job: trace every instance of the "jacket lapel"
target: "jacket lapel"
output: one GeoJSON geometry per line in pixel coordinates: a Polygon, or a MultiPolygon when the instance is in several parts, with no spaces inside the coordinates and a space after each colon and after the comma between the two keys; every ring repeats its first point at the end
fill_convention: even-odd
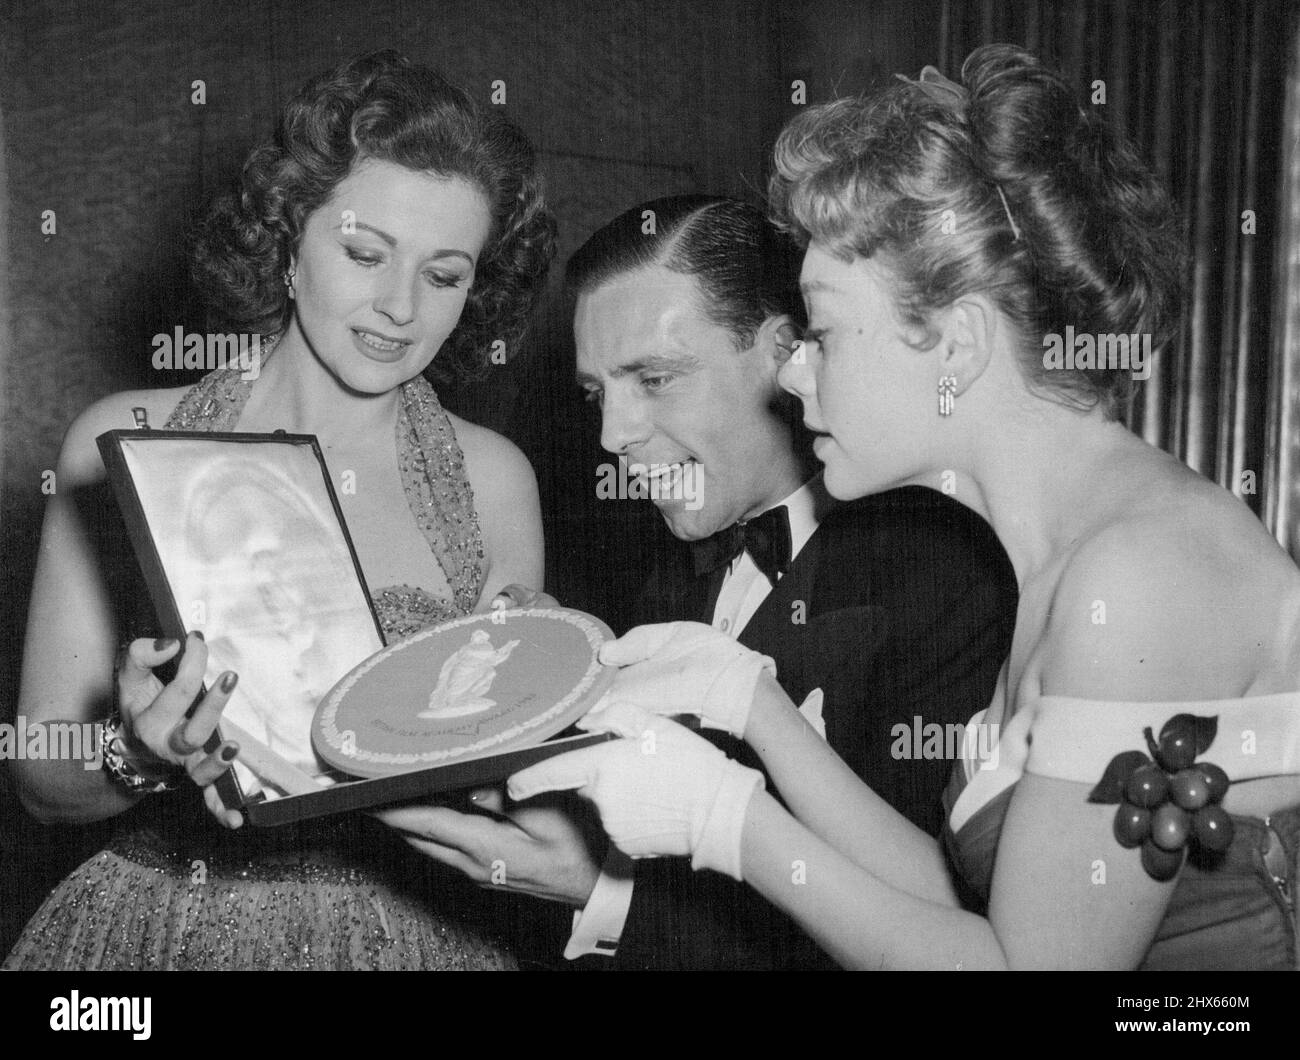
{"type": "Polygon", "coordinates": [[[772,589],[737,638],[740,643],[756,651],[778,658],[789,653],[793,634],[805,623],[812,608],[812,597],[822,545],[822,525],[817,529],[795,559],[790,568],[772,589]],[[795,606],[797,602],[802,604],[801,609],[795,606]]]}

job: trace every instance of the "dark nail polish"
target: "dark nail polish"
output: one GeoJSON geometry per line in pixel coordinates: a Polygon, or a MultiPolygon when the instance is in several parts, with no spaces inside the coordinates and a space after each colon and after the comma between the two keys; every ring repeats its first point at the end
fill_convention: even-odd
{"type": "Polygon", "coordinates": [[[198,630],[193,630],[192,634],[201,640],[205,639],[202,631],[198,630]]]}
{"type": "Polygon", "coordinates": [[[229,694],[235,687],[238,681],[238,675],[233,672],[227,672],[221,679],[220,686],[223,693],[229,694]]]}
{"type": "Polygon", "coordinates": [[[223,761],[230,762],[235,758],[238,752],[237,746],[233,745],[227,745],[221,752],[221,758],[223,761]]]}
{"type": "Polygon", "coordinates": [[[169,650],[176,642],[174,638],[164,638],[160,637],[155,640],[154,645],[154,650],[159,652],[169,650]]]}

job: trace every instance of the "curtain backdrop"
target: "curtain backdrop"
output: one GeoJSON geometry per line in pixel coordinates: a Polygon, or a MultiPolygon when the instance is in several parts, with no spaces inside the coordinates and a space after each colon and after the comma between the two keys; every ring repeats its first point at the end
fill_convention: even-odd
{"type": "Polygon", "coordinates": [[[1269,383],[1267,464],[1269,481],[1278,485],[1267,493],[1266,519],[1295,558],[1300,558],[1300,422],[1300,27],[1291,30],[1282,148],[1279,219],[1279,241],[1276,250],[1276,268],[1273,345],[1269,383]]]}
{"type": "Polygon", "coordinates": [[[1104,82],[1105,107],[1166,181],[1185,216],[1192,261],[1185,325],[1178,339],[1158,357],[1129,418],[1133,430],[1241,496],[1296,558],[1300,560],[1300,497],[1296,496],[1297,374],[1300,363],[1300,222],[1300,105],[1295,60],[1298,5],[1290,0],[1226,0],[1034,2],[1006,5],[989,0],[945,0],[939,25],[941,69],[954,77],[967,53],[985,42],[1016,42],[1062,68],[1091,98],[1096,81],[1104,82]]]}

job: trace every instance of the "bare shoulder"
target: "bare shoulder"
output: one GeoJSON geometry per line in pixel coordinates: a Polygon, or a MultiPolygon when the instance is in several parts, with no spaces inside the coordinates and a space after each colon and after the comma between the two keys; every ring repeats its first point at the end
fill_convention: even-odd
{"type": "Polygon", "coordinates": [[[96,443],[98,436],[112,429],[132,429],[135,425],[132,409],[144,407],[150,425],[159,426],[165,422],[189,387],[184,386],[175,388],[123,391],[107,395],[95,401],[80,413],[67,429],[60,452],[59,463],[60,475],[74,482],[91,482],[103,477],[103,468],[96,443]]]}
{"type": "Polygon", "coordinates": [[[467,473],[476,497],[509,496],[523,490],[536,494],[535,477],[530,463],[519,448],[499,433],[448,413],[449,418],[465,459],[467,473]]]}
{"type": "Polygon", "coordinates": [[[540,588],[544,575],[542,525],[537,486],[532,468],[524,454],[510,441],[493,431],[453,416],[451,420],[463,453],[485,548],[486,576],[482,599],[487,600],[504,585],[514,582],[540,588]]]}
{"type": "Polygon", "coordinates": [[[1225,698],[1286,689],[1265,687],[1292,656],[1300,605],[1300,572],[1247,507],[1229,493],[1184,468],[1162,476],[1078,540],[1060,570],[1041,647],[1042,686],[1045,692],[1089,698],[1131,700],[1188,700],[1225,698]]]}

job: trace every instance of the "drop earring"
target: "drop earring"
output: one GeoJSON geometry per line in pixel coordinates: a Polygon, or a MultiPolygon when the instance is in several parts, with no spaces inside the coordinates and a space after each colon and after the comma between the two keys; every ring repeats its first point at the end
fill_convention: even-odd
{"type": "Polygon", "coordinates": [[[283,275],[283,281],[286,287],[290,298],[294,298],[295,294],[293,283],[295,273],[293,269],[287,269],[283,275]]]}
{"type": "Polygon", "coordinates": [[[946,417],[951,415],[954,407],[957,382],[956,376],[945,375],[938,381],[938,394],[939,414],[946,417]]]}

